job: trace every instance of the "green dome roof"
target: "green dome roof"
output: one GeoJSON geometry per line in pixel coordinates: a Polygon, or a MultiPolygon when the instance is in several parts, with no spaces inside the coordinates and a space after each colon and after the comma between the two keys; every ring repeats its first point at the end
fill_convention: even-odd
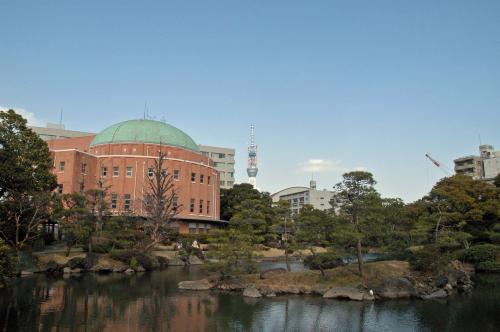
{"type": "Polygon", "coordinates": [[[95,136],[89,147],[91,147],[102,144],[119,143],[142,143],[163,144],[187,149],[198,152],[199,148],[192,138],[182,131],[168,124],[159,121],[147,120],[130,120],[115,124],[103,130],[95,136]]]}

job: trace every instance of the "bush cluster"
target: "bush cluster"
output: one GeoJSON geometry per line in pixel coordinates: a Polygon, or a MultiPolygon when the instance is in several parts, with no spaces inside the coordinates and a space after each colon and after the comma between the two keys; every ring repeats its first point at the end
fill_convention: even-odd
{"type": "Polygon", "coordinates": [[[500,254],[500,246],[495,245],[491,244],[483,244],[479,245],[473,246],[468,249],[462,250],[457,253],[457,259],[462,260],[460,261],[471,263],[476,265],[485,262],[495,262],[500,254]]]}
{"type": "Polygon", "coordinates": [[[327,253],[322,253],[314,255],[308,256],[304,259],[304,265],[313,270],[329,269],[344,265],[344,262],[341,256],[333,252],[325,252],[327,253]]]}
{"type": "Polygon", "coordinates": [[[0,239],[0,284],[2,281],[1,277],[6,276],[10,276],[16,273],[17,269],[18,261],[14,251],[7,245],[0,239]]]}
{"type": "Polygon", "coordinates": [[[449,263],[450,259],[448,255],[444,255],[441,251],[440,247],[436,245],[430,245],[424,247],[416,252],[412,253],[408,260],[412,269],[419,271],[433,272],[437,272],[442,267],[449,263]]]}
{"type": "Polygon", "coordinates": [[[110,253],[110,257],[113,259],[124,262],[126,264],[135,269],[140,265],[147,271],[154,269],[156,261],[152,258],[146,254],[137,250],[112,250],[110,253]]]}

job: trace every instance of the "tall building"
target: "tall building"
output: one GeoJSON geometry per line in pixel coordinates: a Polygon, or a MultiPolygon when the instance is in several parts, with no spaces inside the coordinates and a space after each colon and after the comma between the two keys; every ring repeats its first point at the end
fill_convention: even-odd
{"type": "Polygon", "coordinates": [[[462,174],[470,176],[475,179],[488,181],[492,181],[500,172],[500,151],[495,151],[493,146],[488,144],[484,145],[480,145],[479,148],[480,156],[472,156],[474,155],[459,158],[454,160],[456,174],[462,174]]]}
{"type": "Polygon", "coordinates": [[[294,214],[298,213],[305,204],[312,205],[315,209],[322,210],[327,210],[331,208],[330,201],[334,198],[334,193],[325,189],[321,190],[317,190],[316,181],[312,180],[311,179],[309,187],[290,187],[279,191],[271,195],[273,202],[277,202],[281,200],[289,201],[291,212],[294,214]]]}
{"type": "Polygon", "coordinates": [[[160,151],[165,154],[165,172],[172,175],[176,192],[173,205],[178,207],[175,217],[179,233],[204,233],[213,227],[221,225],[219,206],[220,206],[219,173],[209,157],[201,155],[198,146],[190,136],[178,129],[163,122],[148,120],[131,120],[112,125],[95,135],[51,140],[47,142],[53,157],[54,166],[53,172],[57,177],[59,193],[81,192],[88,189],[94,189],[99,187],[108,188],[108,197],[111,214],[145,217],[144,203],[149,191],[149,178],[154,176],[153,165],[160,151]]]}
{"type": "Polygon", "coordinates": [[[251,125],[250,130],[250,143],[248,149],[248,161],[247,174],[249,178],[248,182],[253,185],[254,188],[257,189],[256,177],[258,172],[257,161],[257,146],[255,142],[255,129],[254,125],[251,125]]]}
{"type": "Polygon", "coordinates": [[[214,162],[214,167],[219,171],[220,181],[220,189],[229,189],[233,187],[235,182],[235,149],[202,145],[198,145],[200,151],[203,156],[211,158],[214,162]]]}
{"type": "Polygon", "coordinates": [[[78,131],[66,130],[64,124],[59,124],[47,123],[46,127],[42,127],[32,126],[29,127],[41,138],[46,141],[51,140],[65,138],[72,138],[93,135],[93,133],[85,132],[78,131]]]}

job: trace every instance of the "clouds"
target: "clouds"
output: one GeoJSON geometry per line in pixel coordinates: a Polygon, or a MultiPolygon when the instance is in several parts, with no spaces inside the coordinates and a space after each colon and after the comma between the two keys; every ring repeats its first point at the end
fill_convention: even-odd
{"type": "Polygon", "coordinates": [[[19,114],[25,118],[30,126],[43,126],[44,124],[40,120],[36,118],[36,116],[33,112],[29,112],[26,110],[21,108],[7,107],[0,106],[0,111],[6,111],[10,109],[16,110],[14,111],[19,114]]]}
{"type": "Polygon", "coordinates": [[[310,159],[306,161],[299,163],[299,168],[300,172],[309,173],[343,173],[351,171],[366,171],[366,167],[360,166],[353,168],[349,168],[342,165],[342,161],[338,160],[314,159],[310,159]]]}

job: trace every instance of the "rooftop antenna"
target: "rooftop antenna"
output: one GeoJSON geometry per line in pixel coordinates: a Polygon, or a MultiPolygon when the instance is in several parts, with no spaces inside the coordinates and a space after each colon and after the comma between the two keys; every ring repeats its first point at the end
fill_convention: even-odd
{"type": "Polygon", "coordinates": [[[62,125],[63,115],[63,108],[61,108],[60,113],[60,115],[59,124],[62,125]]]}
{"type": "Polygon", "coordinates": [[[478,133],[479,141],[480,145],[482,145],[481,135],[479,134],[478,133]]]}
{"type": "Polygon", "coordinates": [[[146,120],[147,114],[147,103],[145,100],[144,107],[143,116],[144,120],[146,120]]]}

